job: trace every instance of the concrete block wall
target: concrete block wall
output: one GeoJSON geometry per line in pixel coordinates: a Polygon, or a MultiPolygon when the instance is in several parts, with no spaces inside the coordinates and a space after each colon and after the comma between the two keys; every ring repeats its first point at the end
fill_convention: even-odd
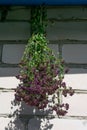
{"type": "Polygon", "coordinates": [[[64,80],[67,82],[67,85],[72,87],[75,89],[75,93],[73,97],[62,98],[65,102],[69,102],[70,106],[70,108],[68,114],[62,119],[58,119],[58,118],[55,114],[55,118],[52,119],[52,114],[47,111],[39,111],[35,108],[32,108],[22,103],[19,105],[14,103],[14,94],[15,94],[14,90],[17,86],[19,82],[15,77],[19,72],[20,70],[18,66],[18,64],[20,61],[24,50],[28,40],[30,36],[30,8],[15,6],[13,6],[11,11],[10,9],[9,11],[5,22],[0,22],[0,104],[1,102],[0,111],[0,130],[55,130],[59,129],[63,130],[78,129],[80,125],[81,130],[86,130],[87,128],[87,120],[86,122],[87,116],[87,105],[86,103],[87,95],[87,42],[87,7],[72,6],[54,7],[47,7],[47,16],[49,20],[49,23],[46,31],[47,33],[47,37],[50,41],[48,46],[53,50],[56,56],[59,52],[60,53],[70,70],[68,74],[66,75],[64,80]],[[67,123],[68,127],[64,124],[67,123]],[[16,114],[21,113],[18,115],[16,114]]]}

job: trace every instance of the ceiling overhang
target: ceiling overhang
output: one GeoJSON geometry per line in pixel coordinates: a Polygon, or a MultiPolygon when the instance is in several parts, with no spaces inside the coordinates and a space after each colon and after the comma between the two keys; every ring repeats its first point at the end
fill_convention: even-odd
{"type": "Polygon", "coordinates": [[[66,5],[87,5],[87,0],[0,0],[0,5],[40,5],[44,4],[47,5],[59,5],[57,6],[66,5]]]}

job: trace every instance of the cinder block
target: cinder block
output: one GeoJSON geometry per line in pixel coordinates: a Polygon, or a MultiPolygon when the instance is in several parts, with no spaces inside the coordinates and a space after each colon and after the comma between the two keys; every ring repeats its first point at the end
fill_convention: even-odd
{"type": "Polygon", "coordinates": [[[3,50],[2,61],[5,63],[10,63],[14,64],[19,63],[23,54],[25,47],[25,45],[21,44],[6,44],[3,46],[3,50]]]}
{"type": "Polygon", "coordinates": [[[74,94],[74,95],[70,97],[71,96],[64,98],[63,99],[64,103],[68,103],[70,107],[67,114],[69,116],[76,116],[74,117],[79,116],[85,116],[83,117],[87,116],[87,102],[86,104],[87,98],[87,94],[74,94]]]}
{"type": "Polygon", "coordinates": [[[17,67],[14,68],[14,67],[1,68],[0,66],[0,75],[1,77],[6,76],[15,76],[19,74],[20,69],[17,67]]]}
{"type": "Polygon", "coordinates": [[[0,40],[21,40],[19,39],[23,40],[21,39],[25,40],[29,38],[30,36],[30,25],[27,21],[26,23],[24,22],[4,22],[6,23],[1,22],[0,25],[0,40]]]}
{"type": "MultiPolygon", "coordinates": [[[[20,114],[35,115],[35,114],[38,115],[42,115],[47,113],[47,111],[43,112],[45,111],[39,110],[37,108],[26,105],[24,102],[20,102],[22,103],[18,106],[18,103],[16,106],[14,103],[15,96],[15,92],[12,90],[12,91],[10,90],[6,91],[2,89],[1,88],[0,95],[0,103],[2,104],[0,108],[0,113],[10,113],[8,114],[13,113],[18,110],[18,111],[20,114]],[[3,103],[4,102],[6,103],[3,103]]],[[[0,80],[0,87],[5,89],[16,89],[16,88],[20,82],[17,78],[16,80],[16,77],[1,77],[0,80]]]]}
{"type": "Polygon", "coordinates": [[[0,117],[0,130],[25,130],[24,127],[23,121],[22,123],[21,120],[17,118],[13,117],[14,118],[10,118],[6,117],[8,118],[2,117],[0,117]]]}
{"type": "Polygon", "coordinates": [[[87,23],[85,22],[56,22],[52,25],[53,24],[49,24],[49,26],[47,28],[47,38],[51,40],[62,40],[66,39],[79,40],[87,40],[87,29],[86,31],[87,23]]]}
{"type": "Polygon", "coordinates": [[[3,114],[11,114],[11,115],[17,112],[18,112],[19,108],[18,103],[16,106],[14,103],[14,94],[16,93],[12,92],[1,92],[0,90],[0,102],[1,104],[0,109],[0,113],[3,114]]]}
{"type": "Polygon", "coordinates": [[[12,76],[8,77],[0,77],[0,88],[12,89],[11,88],[13,89],[17,87],[20,82],[16,77],[12,76]]]}
{"type": "Polygon", "coordinates": [[[87,72],[87,68],[81,68],[75,67],[77,68],[69,68],[69,70],[68,74],[86,74],[87,72]]]}
{"type": "Polygon", "coordinates": [[[64,60],[67,62],[74,63],[87,63],[87,45],[79,44],[65,44],[67,45],[63,45],[62,51],[64,60]]]}
{"type": "Polygon", "coordinates": [[[52,49],[52,50],[56,57],[57,55],[58,57],[58,44],[48,44],[48,47],[52,49]]]}
{"type": "Polygon", "coordinates": [[[69,119],[60,119],[56,118],[52,119],[46,118],[48,119],[45,118],[39,119],[35,117],[36,118],[34,118],[29,121],[28,130],[40,130],[38,129],[43,130],[59,130],[57,129],[62,130],[78,130],[76,129],[82,130],[86,130],[87,128],[87,121],[85,120],[81,120],[75,119],[77,120],[69,119]]]}
{"type": "Polygon", "coordinates": [[[27,105],[23,102],[20,103],[18,102],[17,101],[15,105],[15,99],[14,101],[15,97],[15,92],[11,91],[13,92],[9,91],[8,92],[4,91],[5,92],[0,91],[0,101],[1,105],[0,108],[0,113],[3,114],[8,114],[13,115],[11,114],[15,115],[17,112],[17,114],[28,115],[35,115],[33,116],[38,115],[46,115],[47,113],[48,112],[43,110],[39,110],[35,107],[32,107],[27,105]]]}
{"type": "MultiPolygon", "coordinates": [[[[64,129],[69,130],[78,130],[76,129],[82,130],[86,130],[87,128],[87,121],[85,120],[79,120],[65,119],[61,119],[55,118],[57,119],[51,119],[49,122],[49,126],[51,126],[51,130],[56,130],[60,129],[61,130],[66,130],[64,129]]],[[[43,128],[42,130],[44,130],[43,128]]]]}
{"type": "MultiPolygon", "coordinates": [[[[11,20],[9,19],[15,20],[28,20],[29,22],[30,16],[30,9],[23,9],[20,7],[17,8],[16,6],[16,9],[14,5],[13,7],[10,7],[15,11],[8,11],[7,19],[11,20]],[[20,8],[22,9],[19,9],[20,8]]],[[[19,21],[21,22],[23,21],[19,21]]]]}
{"type": "Polygon", "coordinates": [[[72,129],[77,130],[77,129],[82,130],[87,130],[87,122],[86,120],[82,120],[74,119],[75,120],[71,119],[61,119],[55,118],[51,119],[47,118],[39,118],[35,117],[30,120],[29,119],[29,123],[25,121],[27,120],[26,119],[24,120],[17,118],[6,118],[0,117],[0,125],[1,123],[0,128],[2,130],[25,130],[25,127],[29,129],[27,130],[40,130],[38,129],[43,130],[56,130],[58,129],[63,130],[67,129],[68,130],[74,130],[72,129]]]}
{"type": "Polygon", "coordinates": [[[70,86],[74,89],[85,90],[87,90],[87,74],[85,73],[86,74],[82,73],[84,74],[69,74],[65,75],[64,80],[66,82],[67,86],[70,86]]]}
{"type": "Polygon", "coordinates": [[[60,19],[62,20],[67,19],[76,19],[74,18],[79,19],[85,19],[87,15],[87,9],[86,11],[85,7],[76,7],[78,6],[74,7],[76,6],[72,7],[68,6],[68,8],[66,7],[62,7],[58,8],[60,7],[52,8],[48,8],[47,10],[47,14],[48,18],[53,18],[61,20],[60,19]]]}

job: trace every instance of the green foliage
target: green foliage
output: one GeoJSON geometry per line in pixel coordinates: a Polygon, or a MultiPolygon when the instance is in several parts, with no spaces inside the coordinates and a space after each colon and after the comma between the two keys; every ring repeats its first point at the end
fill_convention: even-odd
{"type": "MultiPolygon", "coordinates": [[[[34,77],[31,71],[34,67],[35,69],[36,67],[37,71],[42,63],[42,65],[48,63],[47,67],[46,65],[48,73],[50,71],[51,73],[51,66],[54,65],[58,67],[59,67],[60,71],[59,76],[60,79],[62,80],[64,73],[64,64],[61,64],[62,60],[63,59],[58,58],[58,60],[53,53],[53,51],[49,48],[47,43],[49,42],[47,41],[45,36],[42,34],[34,34],[29,40],[24,52],[24,54],[22,58],[22,62],[21,62],[23,66],[23,62],[26,69],[27,67],[27,71],[26,72],[24,68],[24,72],[23,70],[20,72],[27,74],[28,76],[31,75],[31,77],[34,77]]],[[[20,66],[21,68],[21,63],[20,66]]],[[[55,76],[54,74],[53,77],[55,76]]]]}
{"type": "Polygon", "coordinates": [[[41,33],[44,34],[45,34],[45,32],[47,24],[47,20],[46,7],[44,6],[34,6],[33,8],[32,6],[31,17],[31,29],[33,34],[35,34],[40,33],[41,35],[41,33]]]}
{"type": "Polygon", "coordinates": [[[63,82],[64,74],[68,71],[66,71],[64,62],[61,58],[57,57],[53,54],[53,52],[48,46],[48,42],[45,35],[46,19],[46,15],[42,7],[38,7],[33,10],[32,21],[32,27],[33,33],[30,39],[29,39],[24,52],[20,65],[21,71],[20,70],[20,75],[17,76],[18,79],[20,79],[20,83],[16,90],[16,92],[15,96],[18,101],[23,101],[28,105],[37,107],[39,109],[43,109],[47,107],[48,106],[50,110],[55,111],[56,111],[57,115],[61,115],[63,116],[66,114],[69,107],[69,104],[65,104],[61,102],[60,95],[62,96],[62,95],[66,97],[67,95],[68,94],[72,96],[74,92],[71,87],[68,90],[65,82],[63,82]],[[49,95],[51,95],[51,99],[49,101],[49,95]],[[52,105],[50,105],[50,102],[52,102],[52,105]]]}

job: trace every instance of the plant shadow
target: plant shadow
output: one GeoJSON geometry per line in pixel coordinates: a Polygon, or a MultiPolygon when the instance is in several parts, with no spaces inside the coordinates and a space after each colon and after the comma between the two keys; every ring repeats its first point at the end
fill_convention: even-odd
{"type": "Polygon", "coordinates": [[[51,111],[46,109],[47,110],[38,110],[37,108],[33,107],[31,107],[27,105],[23,102],[20,103],[20,104],[14,100],[11,104],[12,104],[12,109],[17,106],[19,107],[14,111],[12,115],[9,116],[10,120],[8,124],[5,128],[5,130],[49,130],[47,129],[51,130],[53,126],[54,125],[49,122],[49,121],[51,118],[51,116],[48,116],[51,114],[52,116],[52,112],[51,111]]]}

